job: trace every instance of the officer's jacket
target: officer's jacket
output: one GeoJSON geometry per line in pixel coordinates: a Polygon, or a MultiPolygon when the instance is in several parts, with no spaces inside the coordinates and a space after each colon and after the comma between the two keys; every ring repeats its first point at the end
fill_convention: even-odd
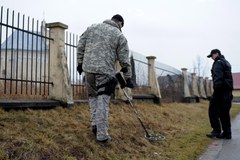
{"type": "Polygon", "coordinates": [[[104,22],[99,24],[95,24],[87,28],[87,29],[81,36],[77,48],[77,53],[78,63],[83,63],[83,72],[93,73],[106,74],[111,75],[115,75],[115,63],[118,59],[122,68],[128,67],[128,72],[124,74],[125,78],[131,78],[132,74],[131,69],[129,58],[129,49],[127,40],[121,31],[117,23],[111,20],[105,20],[104,22]]]}
{"type": "Polygon", "coordinates": [[[223,55],[219,55],[215,60],[212,66],[211,73],[212,71],[213,86],[214,90],[216,89],[233,90],[233,81],[232,77],[231,66],[229,62],[225,59],[223,55]]]}

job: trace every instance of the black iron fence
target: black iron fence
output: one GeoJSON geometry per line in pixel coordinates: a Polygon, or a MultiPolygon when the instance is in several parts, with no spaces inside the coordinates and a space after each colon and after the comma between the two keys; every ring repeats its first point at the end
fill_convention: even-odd
{"type": "Polygon", "coordinates": [[[76,69],[78,64],[77,63],[77,52],[76,50],[79,37],[78,35],[67,32],[66,31],[65,38],[65,52],[67,59],[68,66],[71,82],[72,89],[73,93],[73,98],[76,99],[87,99],[87,93],[86,89],[84,85],[84,73],[81,75],[79,75],[76,69]]]}
{"type": "Polygon", "coordinates": [[[52,83],[49,79],[49,58],[50,52],[48,44],[51,39],[47,33],[44,21],[40,23],[39,21],[29,17],[26,18],[25,15],[20,15],[20,13],[15,14],[15,11],[10,12],[9,9],[5,10],[1,6],[0,27],[0,93],[0,97],[5,99],[8,98],[13,99],[26,97],[27,98],[35,97],[42,98],[48,97],[49,93],[49,88],[52,83]]]}

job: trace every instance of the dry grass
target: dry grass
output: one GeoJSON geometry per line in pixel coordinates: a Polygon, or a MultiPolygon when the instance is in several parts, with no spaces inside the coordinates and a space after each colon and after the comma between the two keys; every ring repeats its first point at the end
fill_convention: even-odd
{"type": "MultiPolygon", "coordinates": [[[[211,140],[207,139],[205,135],[210,129],[207,114],[208,102],[204,101],[196,104],[171,103],[160,106],[147,102],[138,102],[133,104],[138,110],[144,123],[151,133],[161,133],[166,136],[166,140],[157,142],[149,142],[144,137],[144,132],[134,113],[127,104],[111,104],[109,116],[110,133],[113,139],[111,143],[105,147],[96,144],[95,139],[89,128],[89,112],[86,104],[69,108],[58,107],[50,110],[36,110],[30,109],[24,110],[15,110],[5,111],[0,108],[0,159],[7,160],[17,159],[22,160],[83,160],[87,159],[92,160],[126,160],[130,159],[147,160],[157,159],[164,160],[194,160],[205,148],[209,144],[211,140]]],[[[240,111],[240,107],[233,107],[232,112],[233,116],[240,111]]]]}

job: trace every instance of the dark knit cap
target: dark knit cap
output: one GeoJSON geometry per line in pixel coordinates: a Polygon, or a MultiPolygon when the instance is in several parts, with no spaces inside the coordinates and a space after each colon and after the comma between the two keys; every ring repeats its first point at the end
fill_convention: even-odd
{"type": "Polygon", "coordinates": [[[122,22],[122,26],[124,26],[124,20],[122,16],[118,14],[117,14],[113,16],[112,19],[113,21],[113,19],[118,21],[122,22]]]}
{"type": "Polygon", "coordinates": [[[221,55],[221,51],[218,49],[213,49],[213,51],[212,49],[210,53],[207,57],[209,58],[213,56],[211,55],[218,53],[220,55],[221,55]]]}

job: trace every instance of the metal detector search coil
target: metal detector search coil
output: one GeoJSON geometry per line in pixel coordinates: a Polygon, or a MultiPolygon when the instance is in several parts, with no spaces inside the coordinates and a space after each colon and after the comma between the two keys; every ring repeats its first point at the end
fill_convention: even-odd
{"type": "Polygon", "coordinates": [[[160,134],[149,134],[148,137],[146,133],[145,138],[146,139],[150,141],[156,141],[165,140],[165,136],[164,136],[160,134]]]}

